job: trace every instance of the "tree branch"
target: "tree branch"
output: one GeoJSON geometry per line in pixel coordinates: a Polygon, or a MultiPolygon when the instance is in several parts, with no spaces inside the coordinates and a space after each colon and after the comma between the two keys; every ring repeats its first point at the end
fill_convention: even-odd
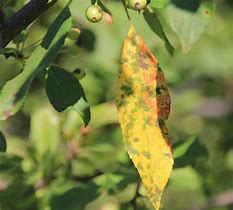
{"type": "Polygon", "coordinates": [[[6,47],[9,42],[13,39],[23,30],[42,14],[44,12],[58,1],[56,0],[32,0],[24,6],[16,13],[6,21],[5,21],[0,30],[0,48],[2,48],[6,47]]]}

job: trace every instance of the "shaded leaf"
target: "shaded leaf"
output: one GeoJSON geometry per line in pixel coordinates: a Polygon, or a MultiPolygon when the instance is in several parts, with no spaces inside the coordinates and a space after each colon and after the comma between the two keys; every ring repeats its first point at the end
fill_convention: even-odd
{"type": "Polygon", "coordinates": [[[10,56],[8,55],[14,55],[12,56],[18,57],[19,53],[19,50],[15,48],[0,48],[0,54],[4,54],[6,57],[6,58],[10,56]]]}
{"type": "Polygon", "coordinates": [[[89,123],[90,119],[90,111],[84,92],[82,87],[77,78],[71,73],[57,66],[51,66],[49,70],[48,71],[48,75],[46,79],[46,92],[50,102],[53,106],[58,112],[64,111],[66,109],[71,106],[73,106],[73,108],[81,117],[86,125],[89,123]]]}
{"type": "Polygon", "coordinates": [[[167,7],[167,15],[168,21],[170,25],[173,30],[177,35],[181,43],[184,52],[187,52],[199,38],[202,33],[205,29],[209,22],[212,15],[213,7],[213,1],[211,0],[201,1],[187,0],[173,0],[171,4],[167,7]]]}
{"type": "Polygon", "coordinates": [[[112,14],[110,10],[106,7],[104,3],[101,3],[103,2],[99,0],[98,3],[98,4],[102,9],[103,11],[107,13],[111,16],[112,16],[112,14]]]}
{"type": "Polygon", "coordinates": [[[168,51],[171,55],[174,55],[174,48],[168,39],[164,31],[163,26],[159,18],[156,13],[152,10],[148,8],[144,11],[143,15],[147,23],[150,27],[152,31],[158,35],[165,43],[165,46],[168,51]]]}
{"type": "Polygon", "coordinates": [[[193,165],[198,159],[203,158],[207,158],[208,156],[208,152],[206,148],[199,142],[198,138],[193,137],[185,141],[180,141],[176,143],[173,145],[174,151],[174,155],[175,161],[174,168],[185,167],[183,166],[193,165]]]}
{"type": "Polygon", "coordinates": [[[161,197],[165,186],[171,173],[173,162],[171,151],[166,142],[169,141],[167,128],[164,121],[168,118],[170,110],[170,99],[165,79],[162,70],[158,67],[158,62],[144,42],[136,33],[132,24],[125,40],[122,55],[122,64],[120,72],[118,76],[116,94],[116,101],[118,110],[119,120],[121,125],[124,143],[129,155],[137,169],[144,185],[147,190],[148,196],[155,209],[159,210],[161,197]]]}
{"type": "Polygon", "coordinates": [[[86,204],[97,198],[99,194],[97,185],[93,183],[89,183],[82,187],[79,187],[73,188],[64,193],[60,195],[54,196],[51,203],[51,209],[54,210],[62,210],[66,209],[71,210],[83,210],[86,204]]]}
{"type": "Polygon", "coordinates": [[[6,152],[7,146],[5,137],[1,131],[0,133],[0,152],[6,152]]]}
{"type": "Polygon", "coordinates": [[[20,163],[22,159],[20,157],[13,155],[11,155],[7,153],[0,153],[0,171],[1,173],[5,171],[9,171],[12,175],[16,175],[15,174],[19,175],[21,171],[21,168],[20,163]]]}
{"type": "Polygon", "coordinates": [[[42,107],[34,112],[31,117],[30,136],[34,144],[39,155],[44,155],[48,153],[52,155],[55,155],[57,151],[59,142],[60,134],[60,132],[59,119],[54,110],[52,110],[46,107],[42,107]]]}
{"type": "Polygon", "coordinates": [[[0,94],[0,119],[2,120],[7,118],[14,114],[18,111],[25,101],[29,86],[36,75],[50,65],[56,57],[59,51],[63,44],[69,30],[72,24],[72,20],[70,14],[69,9],[66,7],[59,15],[50,27],[48,31],[43,40],[42,44],[34,51],[30,57],[26,62],[24,69],[18,76],[11,80],[6,83],[3,87],[0,94]]]}

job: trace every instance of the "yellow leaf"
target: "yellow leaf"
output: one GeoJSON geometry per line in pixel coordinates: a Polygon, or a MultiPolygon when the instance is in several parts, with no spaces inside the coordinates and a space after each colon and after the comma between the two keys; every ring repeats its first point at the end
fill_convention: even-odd
{"type": "Polygon", "coordinates": [[[154,207],[157,210],[159,209],[162,194],[172,170],[173,160],[171,150],[170,151],[168,132],[164,121],[168,118],[170,110],[170,97],[164,75],[158,64],[158,62],[144,42],[141,37],[137,35],[132,24],[124,43],[122,55],[122,62],[121,69],[118,76],[116,91],[116,100],[119,118],[122,130],[123,140],[128,153],[139,173],[143,183],[147,190],[148,196],[154,207]]]}

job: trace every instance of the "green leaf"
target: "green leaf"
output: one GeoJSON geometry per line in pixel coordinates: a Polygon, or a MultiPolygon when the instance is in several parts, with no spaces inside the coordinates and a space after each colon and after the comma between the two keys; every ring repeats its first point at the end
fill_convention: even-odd
{"type": "Polygon", "coordinates": [[[15,37],[12,41],[14,44],[18,45],[22,43],[26,40],[27,36],[27,33],[25,32],[21,32],[20,34],[15,37]]]}
{"type": "Polygon", "coordinates": [[[112,15],[111,11],[107,8],[103,2],[99,0],[97,3],[98,3],[98,4],[102,9],[102,10],[112,16],[112,15]]]}
{"type": "Polygon", "coordinates": [[[70,29],[72,25],[72,20],[69,9],[66,7],[58,16],[49,29],[43,40],[42,44],[34,51],[30,57],[26,62],[24,69],[18,76],[11,80],[6,83],[3,87],[0,94],[0,120],[3,120],[11,116],[17,112],[21,107],[25,101],[29,86],[36,75],[40,72],[45,69],[53,62],[62,46],[67,35],[67,33],[70,29]]]}
{"type": "Polygon", "coordinates": [[[172,29],[177,35],[181,43],[183,51],[187,52],[199,38],[202,33],[205,29],[209,22],[212,15],[213,9],[213,0],[200,1],[192,0],[172,0],[172,2],[167,8],[167,15],[168,21],[172,29]]]}
{"type": "Polygon", "coordinates": [[[92,183],[88,183],[83,186],[84,187],[79,187],[73,188],[66,192],[60,195],[54,196],[51,203],[51,209],[54,210],[62,210],[66,209],[71,210],[83,210],[87,203],[91,202],[92,201],[99,196],[98,187],[96,184],[92,183]]]}
{"type": "Polygon", "coordinates": [[[177,168],[183,167],[189,165],[193,165],[194,163],[200,159],[209,157],[208,156],[208,152],[206,148],[199,142],[198,138],[194,137],[191,137],[191,138],[185,141],[180,141],[174,144],[173,149],[174,147],[174,154],[175,162],[174,167],[177,168]]]}
{"type": "Polygon", "coordinates": [[[149,5],[150,7],[155,8],[165,8],[167,4],[167,0],[151,0],[150,4],[149,5]]]}
{"type": "Polygon", "coordinates": [[[38,154],[43,155],[47,153],[54,155],[56,154],[58,147],[60,136],[60,123],[59,119],[54,110],[52,110],[47,107],[42,107],[34,112],[32,115],[31,120],[31,124],[30,137],[34,143],[38,152],[38,154]]]}
{"type": "Polygon", "coordinates": [[[22,172],[20,164],[22,159],[19,157],[15,155],[13,155],[6,153],[0,153],[0,173],[2,174],[4,172],[9,172],[10,175],[12,175],[12,177],[6,177],[10,179],[14,178],[15,174],[19,175],[22,172]]]}
{"type": "Polygon", "coordinates": [[[94,164],[86,158],[84,157],[79,157],[79,158],[72,160],[71,165],[72,175],[77,177],[81,177],[94,176],[96,172],[96,169],[94,164]]]}
{"type": "Polygon", "coordinates": [[[51,66],[49,70],[48,71],[48,75],[46,81],[46,92],[50,102],[53,106],[58,112],[64,111],[66,109],[71,106],[73,106],[72,108],[80,115],[86,125],[89,123],[90,119],[90,111],[84,92],[82,87],[77,78],[71,73],[57,66],[51,66]]]}
{"type": "Polygon", "coordinates": [[[88,103],[85,97],[84,92],[83,90],[82,96],[78,101],[72,108],[78,113],[84,122],[84,123],[86,127],[89,123],[91,118],[90,108],[88,103]]]}
{"type": "Polygon", "coordinates": [[[149,8],[145,10],[143,14],[145,20],[150,27],[152,31],[158,35],[165,43],[165,46],[169,53],[173,56],[174,54],[174,48],[168,39],[164,31],[163,27],[159,18],[157,15],[152,9],[149,8]]]}
{"type": "Polygon", "coordinates": [[[0,152],[6,152],[7,146],[5,137],[1,131],[0,133],[0,152]]]}
{"type": "Polygon", "coordinates": [[[11,54],[15,56],[16,58],[19,53],[19,50],[18,50],[15,48],[0,48],[0,54],[5,54],[3,55],[11,54]]]}

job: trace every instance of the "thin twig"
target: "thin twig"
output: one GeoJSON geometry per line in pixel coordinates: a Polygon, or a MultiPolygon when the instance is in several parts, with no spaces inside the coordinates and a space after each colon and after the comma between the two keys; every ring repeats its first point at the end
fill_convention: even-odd
{"type": "Polygon", "coordinates": [[[128,20],[132,21],[131,20],[131,19],[127,8],[124,0],[122,0],[122,3],[124,7],[128,20]]]}

